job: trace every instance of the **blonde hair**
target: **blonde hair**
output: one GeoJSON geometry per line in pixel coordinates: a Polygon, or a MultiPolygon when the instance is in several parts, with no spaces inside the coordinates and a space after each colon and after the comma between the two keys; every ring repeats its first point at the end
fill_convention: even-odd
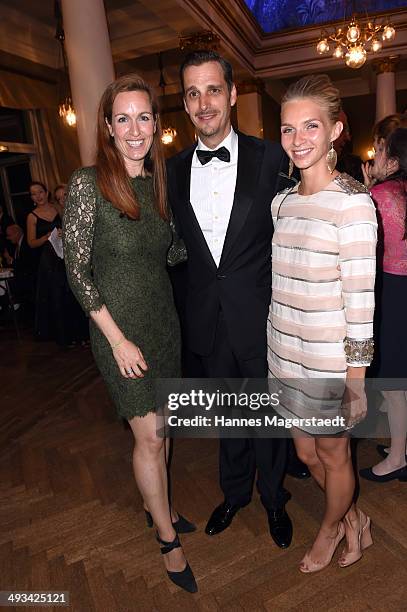
{"type": "Polygon", "coordinates": [[[323,73],[316,75],[308,75],[303,77],[289,86],[282,100],[281,106],[288,102],[299,99],[310,98],[320,103],[328,113],[329,119],[334,123],[338,122],[341,109],[341,102],[339,90],[333,84],[329,77],[323,73]]]}

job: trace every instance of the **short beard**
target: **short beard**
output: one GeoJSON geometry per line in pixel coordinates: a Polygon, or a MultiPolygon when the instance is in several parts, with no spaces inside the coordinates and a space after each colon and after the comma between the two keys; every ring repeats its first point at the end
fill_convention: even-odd
{"type": "Polygon", "coordinates": [[[201,134],[206,137],[210,137],[216,135],[219,130],[219,128],[211,128],[208,126],[207,128],[201,129],[200,127],[200,131],[197,133],[201,134]]]}

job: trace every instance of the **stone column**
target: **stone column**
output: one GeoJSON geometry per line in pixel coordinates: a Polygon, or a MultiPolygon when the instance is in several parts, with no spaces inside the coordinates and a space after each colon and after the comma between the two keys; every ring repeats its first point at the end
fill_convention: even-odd
{"type": "Polygon", "coordinates": [[[237,88],[238,92],[237,105],[237,118],[239,130],[247,134],[261,138],[263,137],[262,95],[264,88],[264,83],[259,79],[254,79],[250,81],[238,83],[237,88]]]}
{"type": "Polygon", "coordinates": [[[101,96],[106,87],[115,77],[106,17],[103,0],[62,0],[63,23],[65,34],[65,44],[69,67],[69,72],[73,103],[76,111],[78,136],[82,165],[92,165],[95,160],[96,128],[97,110],[101,96]]]}
{"type": "Polygon", "coordinates": [[[389,56],[391,57],[377,59],[373,61],[373,66],[377,75],[376,96],[376,122],[391,114],[396,113],[396,96],[395,75],[396,67],[400,56],[389,56]]]}

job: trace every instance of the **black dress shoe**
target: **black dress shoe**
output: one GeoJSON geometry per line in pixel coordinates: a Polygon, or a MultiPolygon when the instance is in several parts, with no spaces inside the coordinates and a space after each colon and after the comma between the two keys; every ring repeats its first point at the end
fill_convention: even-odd
{"type": "Polygon", "coordinates": [[[233,518],[240,508],[245,507],[242,505],[233,505],[226,501],[225,501],[217,507],[216,507],[211,516],[209,520],[205,529],[205,533],[211,536],[220,533],[230,526],[233,518]]]}
{"type": "Polygon", "coordinates": [[[376,475],[372,470],[372,468],[366,468],[359,470],[359,474],[361,477],[370,481],[379,482],[388,482],[397,479],[401,481],[407,480],[407,466],[403,467],[383,475],[376,475]]]}
{"type": "Polygon", "coordinates": [[[293,532],[292,522],[284,507],[283,509],[266,509],[269,523],[270,534],[276,544],[281,548],[288,548],[291,544],[293,532]]]}
{"type": "MultiPolygon", "coordinates": [[[[381,457],[386,458],[389,456],[389,452],[385,449],[388,449],[389,447],[385,445],[378,444],[376,447],[377,450],[381,457]]],[[[406,462],[407,460],[407,453],[406,455],[406,462]]]]}
{"type": "Polygon", "coordinates": [[[311,475],[307,466],[307,465],[297,458],[289,461],[287,468],[286,473],[291,476],[298,479],[308,479],[311,475]]]}

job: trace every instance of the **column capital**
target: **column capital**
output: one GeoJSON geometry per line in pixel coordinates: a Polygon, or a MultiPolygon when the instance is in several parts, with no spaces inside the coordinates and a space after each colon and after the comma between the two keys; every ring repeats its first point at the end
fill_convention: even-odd
{"type": "Polygon", "coordinates": [[[386,57],[374,59],[372,63],[374,71],[377,75],[390,72],[396,72],[396,68],[400,58],[399,54],[386,57]]]}
{"type": "Polygon", "coordinates": [[[199,32],[189,35],[180,37],[179,42],[179,47],[181,51],[188,53],[197,50],[203,49],[217,51],[219,47],[220,43],[220,38],[216,34],[209,30],[199,32]]]}
{"type": "Polygon", "coordinates": [[[242,95],[255,92],[261,95],[265,90],[265,84],[263,80],[259,78],[250,79],[236,82],[236,84],[238,95],[242,95]]]}

